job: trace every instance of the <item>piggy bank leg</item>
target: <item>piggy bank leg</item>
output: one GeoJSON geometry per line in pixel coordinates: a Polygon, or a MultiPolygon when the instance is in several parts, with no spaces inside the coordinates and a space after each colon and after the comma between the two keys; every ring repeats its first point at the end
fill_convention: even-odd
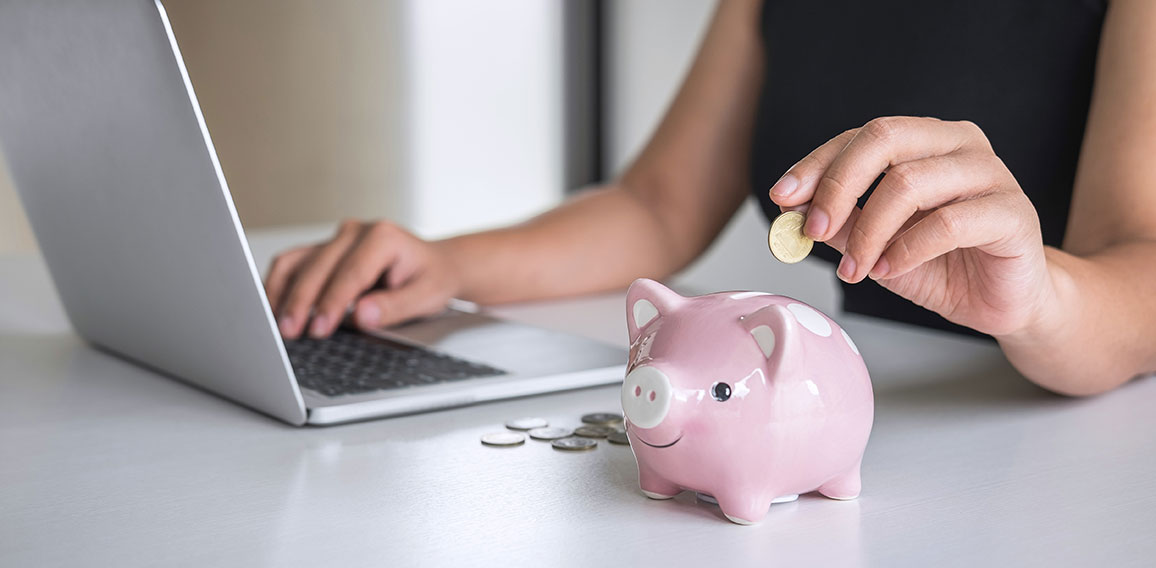
{"type": "Polygon", "coordinates": [[[743,494],[739,492],[722,492],[716,495],[719,506],[724,515],[731,521],[737,524],[750,525],[760,522],[765,516],[772,502],[772,498],[764,495],[757,495],[743,494]]]}
{"type": "MultiPolygon", "coordinates": [[[[799,499],[799,494],[789,494],[773,498],[771,505],[775,504],[793,502],[799,499]]],[[[697,493],[697,498],[702,501],[716,505],[718,505],[718,501],[711,495],[703,493],[697,493]]]]}
{"type": "Polygon", "coordinates": [[[639,482],[642,492],[649,498],[659,500],[671,499],[681,492],[681,488],[673,484],[646,468],[639,467],[639,482]]]}
{"type": "Polygon", "coordinates": [[[858,498],[861,490],[860,463],[856,463],[854,467],[842,474],[836,476],[818,488],[819,492],[826,497],[839,500],[846,500],[858,498]]]}

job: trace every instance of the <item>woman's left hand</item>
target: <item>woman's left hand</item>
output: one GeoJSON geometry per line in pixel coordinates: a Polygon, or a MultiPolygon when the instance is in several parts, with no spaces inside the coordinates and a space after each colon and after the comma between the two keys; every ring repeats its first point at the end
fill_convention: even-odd
{"type": "Polygon", "coordinates": [[[870,276],[890,290],[954,322],[996,336],[1012,334],[1028,327],[1046,306],[1053,292],[1037,212],[1009,170],[995,153],[981,129],[971,122],[949,122],[930,118],[882,117],[833,138],[792,167],[770,190],[772,200],[786,210],[804,210],[807,217],[804,232],[815,240],[826,242],[844,254],[837,274],[851,284],[870,276]],[[882,172],[886,174],[861,210],[856,203],[882,172]]]}

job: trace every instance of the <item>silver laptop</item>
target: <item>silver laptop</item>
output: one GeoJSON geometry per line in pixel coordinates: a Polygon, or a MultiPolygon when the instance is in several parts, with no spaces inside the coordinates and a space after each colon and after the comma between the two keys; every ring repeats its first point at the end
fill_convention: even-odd
{"type": "Polygon", "coordinates": [[[621,381],[626,354],[620,347],[457,310],[370,336],[342,329],[332,340],[282,342],[164,8],[153,0],[5,0],[0,3],[0,145],[66,311],[78,333],[94,345],[293,424],[332,424],[621,381]]]}

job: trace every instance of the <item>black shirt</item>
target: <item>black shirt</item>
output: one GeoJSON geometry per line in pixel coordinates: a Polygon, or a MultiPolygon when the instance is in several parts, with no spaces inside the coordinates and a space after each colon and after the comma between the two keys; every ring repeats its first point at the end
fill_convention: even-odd
{"type": "MultiPolygon", "coordinates": [[[[1063,238],[1092,88],[1095,62],[1106,5],[1103,0],[878,0],[766,0],[761,23],[767,69],[757,115],[751,155],[751,184],[769,218],[779,214],[767,195],[770,186],[795,162],[838,133],[884,115],[930,116],[948,120],[972,120],[982,128],[996,150],[1038,210],[1045,244],[1059,247],[1063,238]]],[[[845,310],[943,329],[975,334],[888,291],[869,279],[857,285],[842,284],[845,310]]],[[[838,253],[826,245],[816,245],[816,255],[837,262],[838,253]]]]}

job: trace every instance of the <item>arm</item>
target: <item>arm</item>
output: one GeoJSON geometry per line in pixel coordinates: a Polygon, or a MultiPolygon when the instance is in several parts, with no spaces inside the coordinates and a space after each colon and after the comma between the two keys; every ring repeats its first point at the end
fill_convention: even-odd
{"type": "Polygon", "coordinates": [[[265,285],[284,337],[296,338],[308,327],[311,336],[326,337],[337,327],[349,305],[355,305],[355,324],[367,329],[439,311],[453,295],[484,304],[554,297],[623,287],[638,276],[665,277],[689,263],[716,237],[746,196],[748,147],[762,72],[762,53],[758,27],[760,0],[730,0],[720,3],[693,66],[667,114],[646,148],[621,178],[606,186],[588,191],[557,208],[517,226],[426,243],[388,222],[346,222],[330,242],[288,251],[275,260],[265,285]],[[374,289],[384,277],[386,289],[374,289]]]}
{"type": "Polygon", "coordinates": [[[997,338],[1008,357],[1020,371],[1048,388],[1070,394],[1091,394],[1114,388],[1137,374],[1156,369],[1156,147],[1156,75],[1151,72],[1156,59],[1156,4],[1141,0],[1116,0],[1110,5],[1101,42],[1096,81],[1063,248],[1045,250],[1054,290],[1051,300],[1043,306],[1036,321],[1021,331],[997,338]]]}

